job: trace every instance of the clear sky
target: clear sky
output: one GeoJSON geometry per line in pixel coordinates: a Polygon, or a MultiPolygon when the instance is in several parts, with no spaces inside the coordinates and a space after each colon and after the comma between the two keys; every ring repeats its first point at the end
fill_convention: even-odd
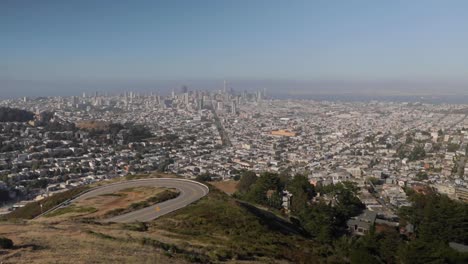
{"type": "Polygon", "coordinates": [[[442,0],[369,1],[351,0],[298,1],[292,0],[201,0],[133,1],[105,0],[51,1],[1,0],[0,5],[0,90],[5,90],[4,81],[57,81],[61,82],[139,80],[284,80],[353,82],[360,81],[382,82],[391,81],[429,81],[466,82],[468,77],[468,1],[442,0]]]}

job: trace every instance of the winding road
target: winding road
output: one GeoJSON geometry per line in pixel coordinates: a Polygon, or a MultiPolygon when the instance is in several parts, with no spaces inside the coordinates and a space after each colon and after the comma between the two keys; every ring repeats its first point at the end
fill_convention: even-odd
{"type": "Polygon", "coordinates": [[[73,202],[105,194],[114,193],[124,189],[144,186],[173,188],[177,189],[180,193],[178,197],[141,209],[107,219],[103,220],[105,222],[117,222],[124,223],[137,221],[144,222],[150,221],[169,213],[184,207],[200,199],[209,193],[209,188],[203,184],[192,180],[169,178],[150,178],[148,179],[143,179],[133,180],[111,184],[95,188],[81,195],[70,201],[73,202]]]}

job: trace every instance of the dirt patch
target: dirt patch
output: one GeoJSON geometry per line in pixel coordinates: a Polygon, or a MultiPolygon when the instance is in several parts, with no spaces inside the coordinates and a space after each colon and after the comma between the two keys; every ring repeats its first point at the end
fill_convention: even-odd
{"type": "Polygon", "coordinates": [[[92,120],[93,121],[84,121],[78,122],[75,124],[77,128],[81,129],[92,130],[92,129],[97,130],[107,130],[109,127],[111,123],[109,122],[100,121],[96,121],[92,120]]]}
{"type": "Polygon", "coordinates": [[[237,191],[237,187],[238,181],[229,180],[229,181],[210,182],[210,184],[214,186],[224,192],[230,195],[237,191]]]}

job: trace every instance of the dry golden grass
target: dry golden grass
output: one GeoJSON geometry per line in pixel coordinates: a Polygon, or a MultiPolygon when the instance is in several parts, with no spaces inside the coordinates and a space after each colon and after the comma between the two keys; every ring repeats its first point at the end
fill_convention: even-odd
{"type": "MultiPolygon", "coordinates": [[[[261,228],[254,216],[250,215],[241,208],[226,195],[219,191],[213,189],[209,195],[200,201],[189,206],[146,224],[138,223],[127,224],[90,222],[87,220],[68,217],[55,217],[19,222],[6,222],[0,223],[0,235],[12,239],[15,244],[15,249],[0,251],[0,263],[175,263],[206,263],[210,262],[237,263],[291,263],[283,259],[276,259],[276,254],[270,254],[270,244],[257,244],[256,239],[265,239],[262,232],[276,241],[283,236],[261,228]],[[247,259],[239,260],[235,255],[246,254],[246,249],[261,253],[253,259],[247,259]],[[231,233],[238,220],[246,225],[235,227],[239,234],[231,233]],[[249,232],[248,241],[239,240],[245,232],[249,232]],[[236,248],[241,243],[239,252],[236,248]],[[251,226],[247,221],[253,221],[251,226]],[[265,256],[262,252],[269,253],[265,256]]],[[[276,245],[278,250],[286,249],[276,245]]]]}
{"type": "Polygon", "coordinates": [[[110,226],[103,226],[86,224],[74,222],[46,223],[33,221],[27,224],[13,224],[5,223],[0,225],[0,235],[11,238],[15,244],[15,249],[0,251],[0,263],[186,263],[185,261],[165,256],[163,249],[155,249],[154,247],[142,245],[137,240],[149,234],[133,231],[123,230],[114,225],[110,226]],[[114,240],[103,238],[89,233],[91,231],[106,234],[118,238],[114,240]]]}
{"type": "Polygon", "coordinates": [[[95,224],[83,222],[79,219],[94,217],[98,218],[109,211],[118,208],[126,208],[131,204],[145,200],[167,189],[166,188],[150,187],[127,188],[111,195],[99,196],[77,202],[74,206],[79,207],[89,207],[100,209],[94,213],[68,213],[52,217],[43,217],[35,220],[0,223],[0,235],[12,239],[15,244],[15,248],[11,250],[0,250],[0,263],[186,263],[184,260],[168,256],[164,249],[142,244],[143,238],[148,237],[164,243],[173,243],[170,238],[156,236],[159,232],[141,232],[129,230],[124,224],[95,224]]]}
{"type": "MultiPolygon", "coordinates": [[[[73,214],[27,221],[9,222],[0,222],[0,235],[12,239],[15,244],[15,248],[11,250],[0,250],[0,263],[172,263],[176,264],[193,262],[202,263],[210,261],[219,262],[218,256],[222,255],[238,242],[235,236],[225,230],[227,226],[231,226],[238,218],[242,218],[245,212],[220,191],[212,190],[209,196],[177,212],[174,212],[145,225],[141,223],[125,224],[114,224],[91,222],[85,219],[91,215],[84,215],[77,219],[73,214]],[[192,228],[195,233],[191,234],[192,228]]],[[[126,192],[126,196],[102,196],[97,199],[91,199],[80,202],[77,206],[94,207],[101,210],[105,210],[119,206],[125,206],[126,202],[123,198],[131,198],[131,203],[146,199],[163,189],[147,188],[134,189],[120,191],[126,192]]],[[[275,259],[270,256],[259,256],[254,260],[245,260],[241,261],[229,258],[223,259],[224,263],[289,263],[288,261],[275,259]]],[[[240,232],[249,231],[249,224],[243,229],[239,229],[240,232]]],[[[234,186],[234,182],[228,182],[221,185],[234,186]]],[[[244,241],[244,247],[252,242],[244,241]]],[[[256,221],[252,215],[249,220],[256,221]]],[[[245,218],[239,221],[246,222],[245,218]]]]}
{"type": "Polygon", "coordinates": [[[211,186],[212,185],[224,192],[230,195],[237,191],[237,187],[238,181],[228,180],[230,181],[226,181],[210,182],[211,186]]]}

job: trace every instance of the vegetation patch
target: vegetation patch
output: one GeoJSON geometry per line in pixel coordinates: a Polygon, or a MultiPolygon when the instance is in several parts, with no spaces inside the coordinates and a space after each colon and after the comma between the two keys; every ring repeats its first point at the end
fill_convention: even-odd
{"type": "MultiPolygon", "coordinates": [[[[123,197],[127,195],[124,193],[105,193],[107,194],[102,194],[98,196],[107,197],[123,197]]],[[[91,197],[87,199],[90,199],[91,198],[91,199],[95,197],[91,197]]]]}
{"type": "Polygon", "coordinates": [[[205,256],[212,262],[224,261],[232,259],[241,260],[259,260],[263,261],[284,260],[299,263],[305,263],[313,258],[317,258],[321,251],[328,252],[328,248],[312,241],[294,231],[285,229],[280,225],[268,225],[267,222],[271,222],[271,214],[266,213],[267,217],[262,213],[253,213],[243,205],[219,190],[212,188],[209,194],[197,202],[170,214],[164,216],[156,221],[152,222],[152,228],[165,230],[184,237],[186,241],[196,240],[197,242],[205,244],[204,251],[205,256]]]}
{"type": "Polygon", "coordinates": [[[88,230],[87,233],[96,237],[103,239],[112,240],[116,240],[117,238],[100,232],[96,232],[91,230],[88,230]]]}
{"type": "Polygon", "coordinates": [[[93,213],[97,211],[97,209],[93,207],[84,207],[72,205],[69,205],[69,206],[61,208],[58,209],[45,215],[45,217],[53,217],[57,216],[71,213],[76,214],[86,214],[93,213]]]}
{"type": "Polygon", "coordinates": [[[0,248],[5,249],[9,249],[13,248],[14,244],[12,240],[8,238],[4,237],[0,237],[0,248]]]}
{"type": "Polygon", "coordinates": [[[19,109],[6,107],[0,107],[0,122],[26,122],[34,119],[34,113],[27,111],[19,109]]]}
{"type": "Polygon", "coordinates": [[[5,219],[32,219],[41,214],[41,212],[45,212],[62,203],[77,196],[89,188],[88,186],[82,186],[63,192],[54,194],[54,195],[46,198],[40,201],[32,202],[21,208],[19,208],[12,212],[2,217],[5,219]],[[40,208],[42,203],[42,209],[40,208]]]}
{"type": "Polygon", "coordinates": [[[133,223],[125,224],[123,225],[123,229],[129,230],[132,231],[143,232],[148,231],[148,225],[146,223],[142,222],[135,222],[133,223]]]}
{"type": "Polygon", "coordinates": [[[193,263],[211,263],[210,258],[204,254],[189,250],[184,249],[174,244],[165,243],[151,238],[145,237],[140,240],[141,245],[148,245],[160,249],[164,250],[168,256],[175,257],[180,257],[193,263]]]}

